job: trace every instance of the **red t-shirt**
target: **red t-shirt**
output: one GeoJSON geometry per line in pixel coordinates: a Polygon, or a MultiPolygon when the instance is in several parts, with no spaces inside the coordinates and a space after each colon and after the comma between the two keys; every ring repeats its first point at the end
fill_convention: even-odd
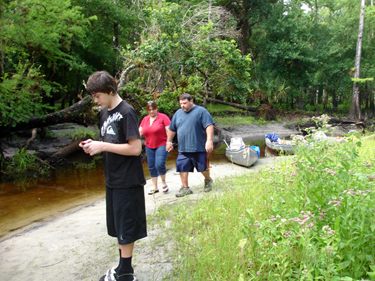
{"type": "Polygon", "coordinates": [[[151,126],[150,125],[150,115],[145,116],[142,121],[140,125],[141,129],[146,141],[145,144],[148,148],[154,149],[164,145],[166,145],[167,136],[166,132],[165,127],[169,126],[171,122],[167,115],[158,112],[156,118],[153,122],[151,126]]]}

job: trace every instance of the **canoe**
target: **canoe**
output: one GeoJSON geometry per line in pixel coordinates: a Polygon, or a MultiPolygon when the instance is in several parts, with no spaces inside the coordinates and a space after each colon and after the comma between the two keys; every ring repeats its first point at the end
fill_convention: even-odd
{"type": "Polygon", "coordinates": [[[244,145],[246,146],[240,149],[232,149],[229,147],[226,148],[226,152],[225,154],[229,161],[231,161],[231,162],[242,166],[249,167],[255,163],[258,159],[258,152],[250,146],[248,145],[244,145]]]}
{"type": "Polygon", "coordinates": [[[293,153],[297,150],[297,146],[291,141],[284,141],[279,139],[278,141],[274,142],[272,142],[269,138],[265,138],[266,146],[269,148],[279,152],[284,152],[293,153]]]}

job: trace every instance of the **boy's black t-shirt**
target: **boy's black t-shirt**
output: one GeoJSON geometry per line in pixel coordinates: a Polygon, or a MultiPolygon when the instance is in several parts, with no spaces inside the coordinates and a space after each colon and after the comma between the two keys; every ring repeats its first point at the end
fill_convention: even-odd
{"type": "MultiPolygon", "coordinates": [[[[103,109],[100,114],[100,137],[102,141],[112,143],[127,143],[130,138],[140,138],[138,127],[138,120],[137,115],[133,107],[124,101],[121,101],[117,107],[109,111],[107,107],[103,109]]],[[[126,156],[108,152],[103,152],[103,160],[105,180],[105,184],[110,188],[127,188],[146,184],[142,163],[141,156],[126,156]]]]}

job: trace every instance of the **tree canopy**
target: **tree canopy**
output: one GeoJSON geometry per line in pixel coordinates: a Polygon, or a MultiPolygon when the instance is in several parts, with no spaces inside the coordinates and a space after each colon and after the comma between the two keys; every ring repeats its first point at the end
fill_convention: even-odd
{"type": "Polygon", "coordinates": [[[215,0],[195,1],[173,0],[66,0],[58,1],[35,0],[7,0],[0,3],[1,20],[0,25],[1,49],[0,78],[0,126],[14,126],[19,122],[27,122],[28,118],[63,109],[79,100],[85,92],[84,82],[91,73],[97,70],[106,70],[123,82],[121,88],[123,95],[141,109],[148,99],[158,99],[162,109],[168,113],[176,109],[176,97],[183,92],[191,92],[199,102],[208,97],[249,105],[265,102],[281,109],[326,110],[348,114],[352,98],[353,84],[358,83],[360,109],[370,118],[374,116],[374,99],[373,80],[375,73],[374,49],[375,9],[372,1],[365,1],[361,56],[361,68],[358,77],[354,77],[361,3],[354,0],[337,1],[333,0],[302,1],[298,0],[237,1],[215,0]]]}

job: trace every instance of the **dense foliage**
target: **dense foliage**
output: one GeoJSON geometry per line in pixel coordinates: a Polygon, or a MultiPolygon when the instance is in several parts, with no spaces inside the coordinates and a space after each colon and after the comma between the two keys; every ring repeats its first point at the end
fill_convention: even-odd
{"type": "MultiPolygon", "coordinates": [[[[17,122],[26,121],[29,115],[39,115],[62,108],[78,100],[84,92],[84,82],[93,71],[105,69],[121,80],[124,96],[141,108],[147,99],[159,99],[164,111],[171,112],[176,108],[175,98],[184,90],[193,93],[198,101],[210,97],[258,106],[263,103],[285,109],[317,110],[318,108],[347,114],[352,100],[354,63],[361,4],[357,0],[334,1],[330,0],[304,1],[297,0],[285,1],[236,1],[214,0],[207,1],[129,0],[71,0],[53,1],[7,0],[0,3],[1,62],[0,67],[0,126],[14,126],[17,122]]],[[[374,114],[373,78],[375,74],[374,40],[375,10],[371,1],[366,0],[360,75],[354,82],[359,83],[361,107],[371,118],[374,114]]]]}
{"type": "Polygon", "coordinates": [[[361,139],[353,135],[340,142],[329,138],[299,146],[296,157],[287,157],[275,164],[258,171],[250,172],[242,176],[222,179],[215,182],[215,188],[222,188],[223,194],[206,198],[194,203],[188,199],[175,207],[169,214],[166,207],[158,213],[165,218],[174,217],[173,223],[164,232],[177,239],[176,245],[179,256],[172,280],[343,280],[373,280],[375,275],[373,231],[374,227],[374,142],[373,138],[361,139]]]}

